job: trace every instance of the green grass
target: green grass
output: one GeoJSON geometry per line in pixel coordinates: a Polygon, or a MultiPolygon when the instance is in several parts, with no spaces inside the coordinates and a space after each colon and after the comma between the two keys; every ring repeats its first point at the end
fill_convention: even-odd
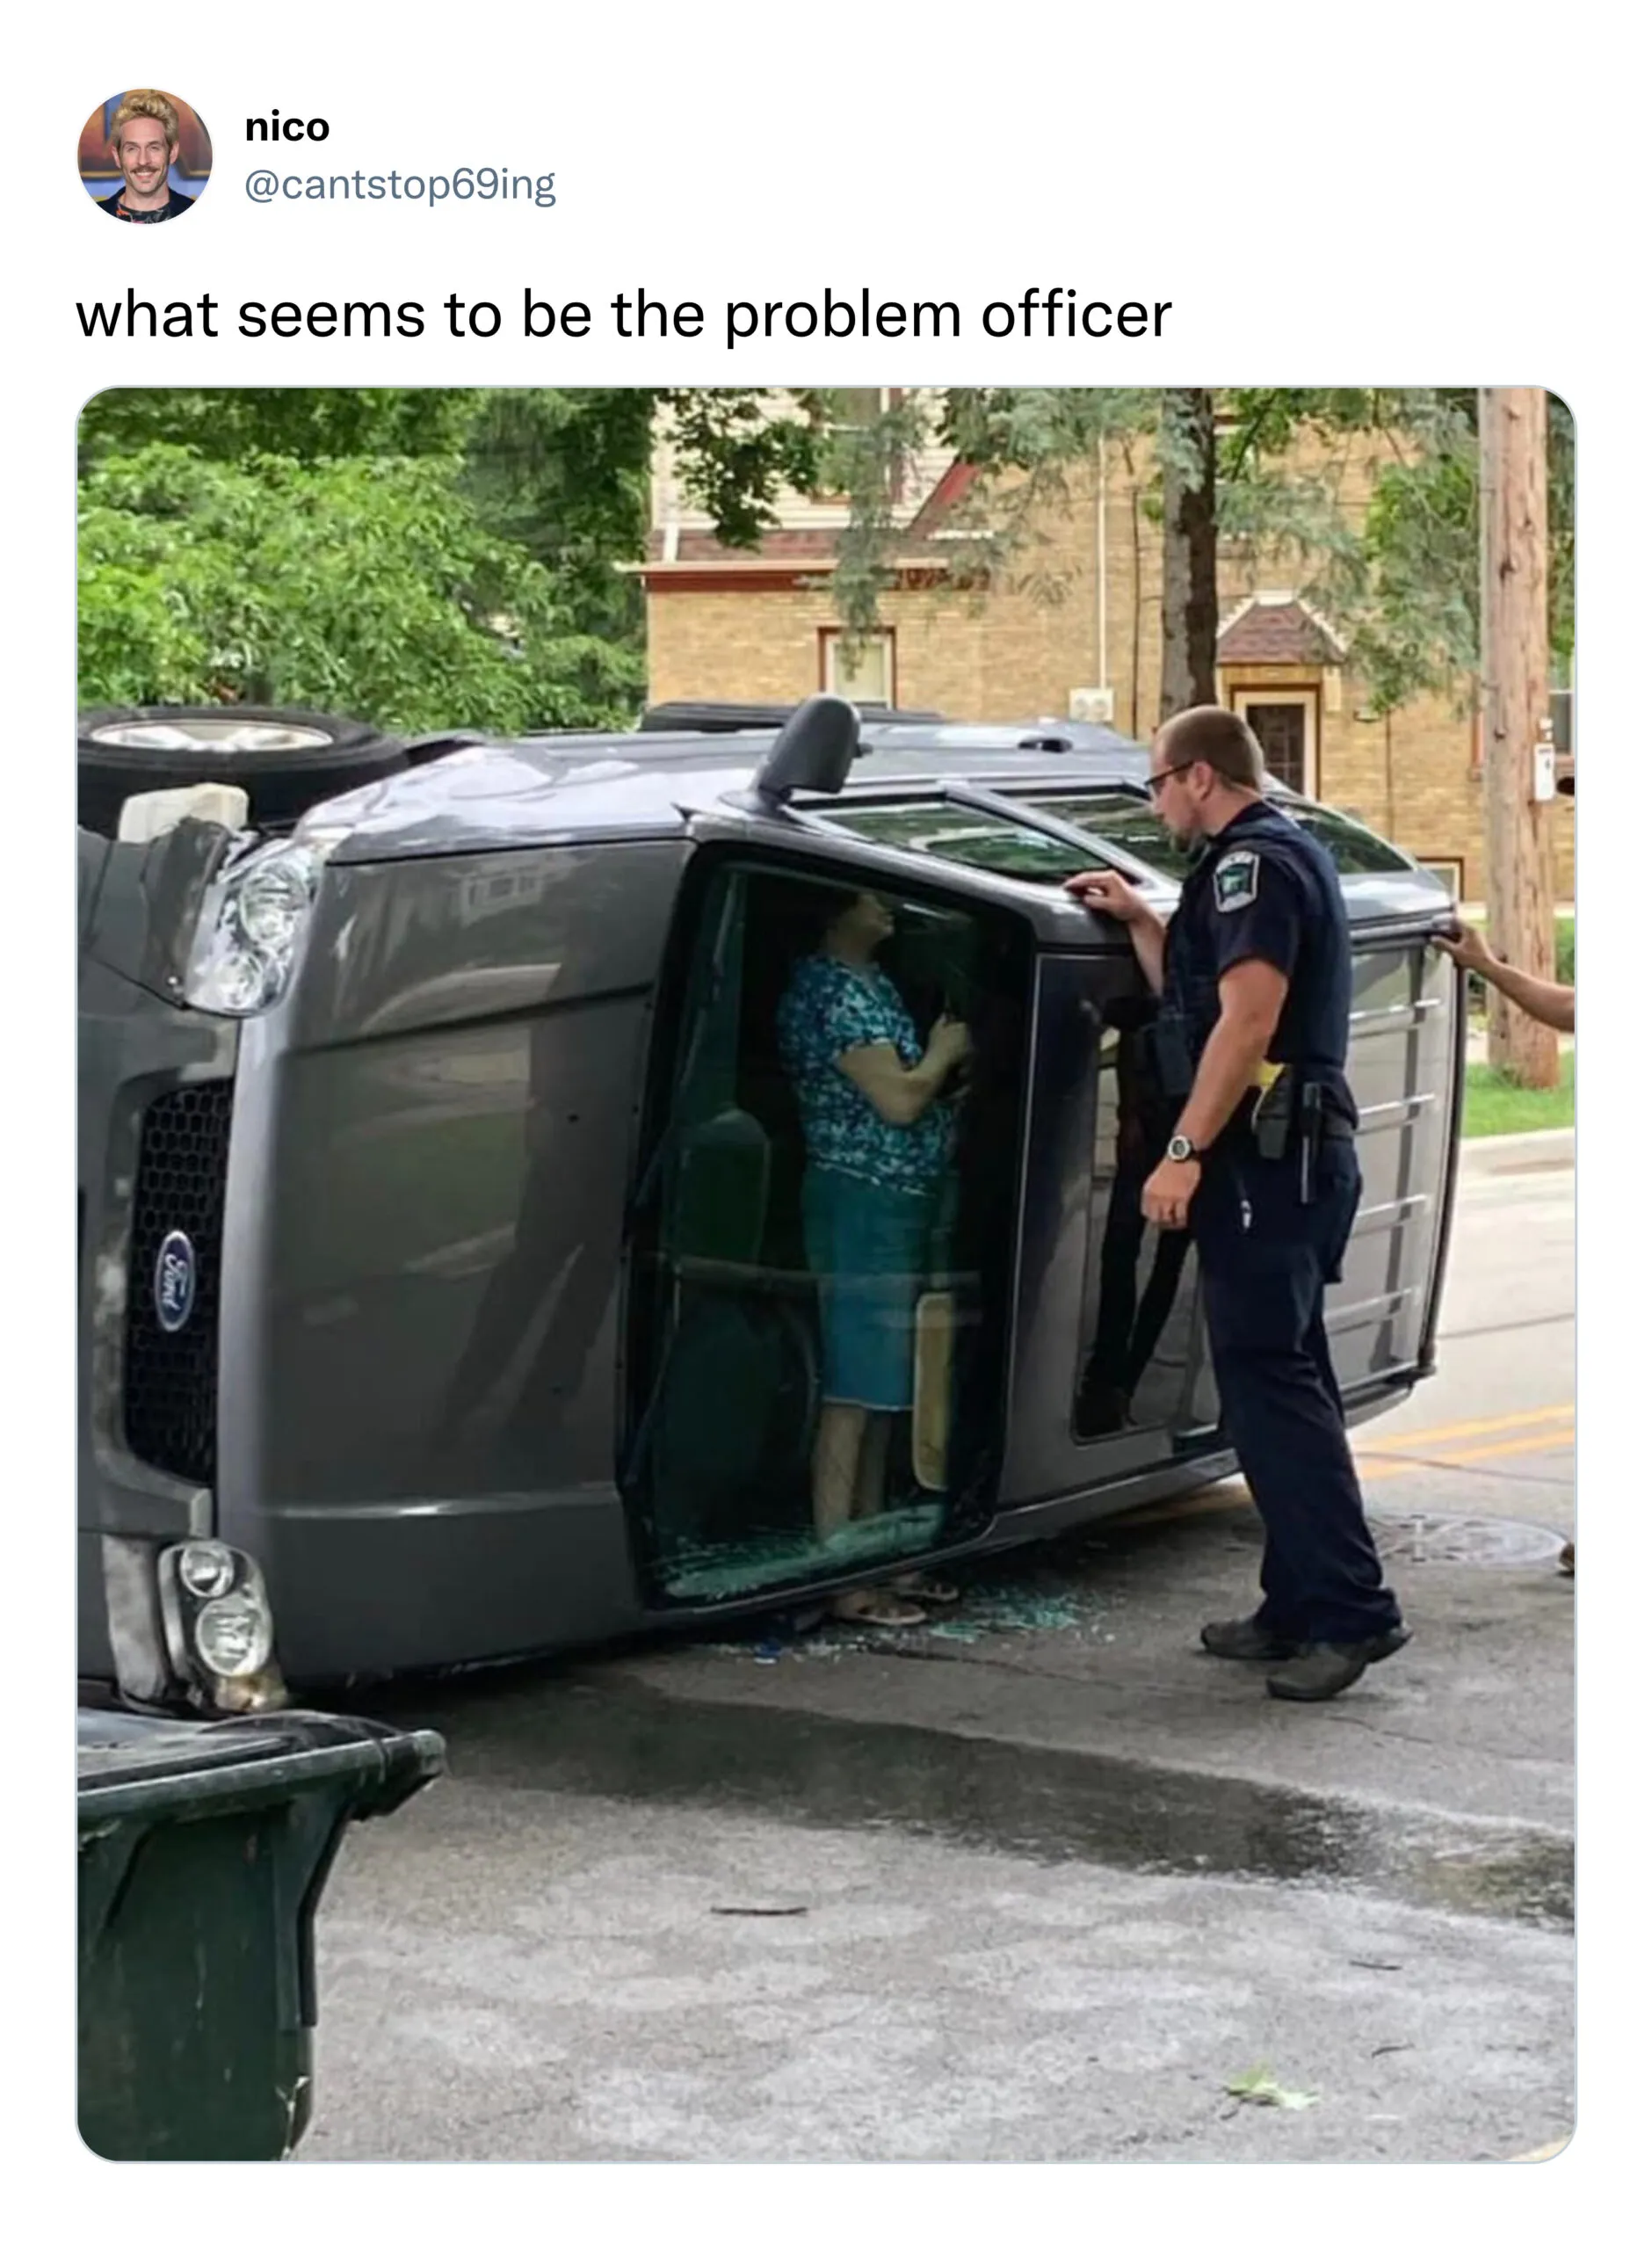
{"type": "Polygon", "coordinates": [[[1529,1090],[1513,1083],[1487,1063],[1467,1065],[1463,1126],[1463,1137],[1471,1138],[1569,1127],[1575,1123],[1575,1056],[1569,1052],[1561,1056],[1561,1081],[1554,1091],[1529,1090]]]}

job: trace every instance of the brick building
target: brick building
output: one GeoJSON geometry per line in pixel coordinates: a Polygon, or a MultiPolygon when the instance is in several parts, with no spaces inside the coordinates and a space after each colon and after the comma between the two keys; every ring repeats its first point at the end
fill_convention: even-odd
{"type": "MultiPolygon", "coordinates": [[[[1038,512],[1009,564],[982,585],[961,584],[949,567],[975,541],[967,519],[973,472],[939,453],[921,460],[897,516],[902,530],[895,582],[880,599],[879,631],[855,650],[843,636],[828,581],[847,504],[793,495],[756,552],[721,548],[704,517],[685,507],[666,448],[656,463],[650,556],[645,567],[650,698],[789,701],[829,686],[860,700],[932,708],[958,720],[1102,719],[1144,740],[1158,717],[1162,533],[1145,505],[1154,475],[1150,446],[1112,441],[1068,475],[1063,499],[1038,512]]],[[[1279,777],[1368,823],[1443,873],[1468,901],[1483,897],[1483,817],[1476,722],[1443,698],[1421,697],[1384,715],[1373,711],[1330,623],[1313,612],[1278,562],[1260,565],[1235,551],[1220,557],[1219,700],[1247,714],[1279,777]]],[[[1556,898],[1573,896],[1573,815],[1569,799],[1550,807],[1556,898]]],[[[1338,506],[1363,515],[1372,464],[1354,443],[1337,464],[1338,506]]]]}

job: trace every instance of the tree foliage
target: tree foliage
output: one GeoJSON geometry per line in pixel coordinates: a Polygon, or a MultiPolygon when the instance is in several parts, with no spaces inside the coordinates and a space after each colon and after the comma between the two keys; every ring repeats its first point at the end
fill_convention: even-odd
{"type": "Polygon", "coordinates": [[[777,423],[764,395],[750,391],[296,389],[107,391],[89,403],[81,424],[81,701],[254,699],[337,706],[388,726],[510,728],[628,724],[643,698],[643,602],[634,568],[646,554],[652,446],[662,408],[675,423],[687,479],[731,543],[757,539],[783,488],[814,480],[826,423],[810,393],[795,420],[777,423]]]}
{"type": "Polygon", "coordinates": [[[460,389],[328,388],[293,388],[230,389],[113,389],[97,394],[82,411],[78,444],[83,474],[111,456],[134,453],[156,441],[184,447],[205,459],[228,462],[273,454],[307,462],[354,456],[453,456],[462,450],[482,394],[460,389]]]}
{"type": "Polygon", "coordinates": [[[236,700],[307,704],[363,715],[388,728],[418,729],[453,725],[511,731],[542,726],[624,722],[634,710],[639,679],[634,652],[580,629],[552,573],[518,546],[491,533],[458,489],[462,462],[442,454],[298,460],[280,454],[210,460],[188,445],[154,440],[128,454],[107,454],[82,481],[80,666],[83,703],[236,700]]]}
{"type": "MultiPolygon", "coordinates": [[[[1119,442],[1148,468],[1144,507],[1167,541],[1167,586],[1197,550],[1186,592],[1166,601],[1167,677],[1214,677],[1214,545],[1255,573],[1280,567],[1341,632],[1378,708],[1465,682],[1478,664],[1478,468],[1473,391],[1260,388],[1199,393],[1121,388],[960,387],[892,394],[871,413],[850,407],[875,394],[741,389],[108,391],[82,415],[82,700],[261,695],[344,706],[389,725],[605,724],[634,716],[644,679],[642,601],[634,567],[646,555],[653,441],[665,429],[684,489],[729,547],[756,547],[788,491],[847,496],[849,521],[832,571],[835,606],[851,638],[873,627],[909,537],[902,501],[937,445],[977,471],[945,550],[956,584],[977,589],[1000,577],[1054,598],[1061,578],[1041,554],[1040,523],[1091,474],[1101,441],[1119,442]],[[1350,463],[1382,455],[1367,497],[1349,504],[1350,463]]],[[[1559,658],[1572,647],[1573,436],[1569,413],[1550,402],[1551,639],[1559,658]]]]}
{"type": "MultiPolygon", "coordinates": [[[[1380,472],[1366,517],[1357,569],[1343,583],[1331,579],[1329,597],[1348,611],[1353,625],[1353,659],[1371,679],[1377,708],[1386,708],[1424,688],[1455,689],[1479,670],[1481,552],[1477,394],[1462,390],[1433,392],[1414,422],[1415,446],[1380,472]]],[[[1572,655],[1575,630],[1575,431],[1569,408],[1551,396],[1547,407],[1549,648],[1558,668],[1572,655]]]]}
{"type": "MultiPolygon", "coordinates": [[[[1214,391],[950,389],[925,410],[908,394],[866,429],[837,432],[835,484],[855,504],[833,580],[841,616],[860,632],[871,627],[902,544],[888,501],[896,464],[909,465],[934,435],[981,471],[968,508],[954,520],[952,573],[960,585],[1006,570],[1033,591],[1060,592],[1038,569],[1036,520],[1105,437],[1139,445],[1151,463],[1144,506],[1165,541],[1164,674],[1171,705],[1214,692],[1217,549],[1252,574],[1282,570],[1340,632],[1380,710],[1424,691],[1468,693],[1479,663],[1479,565],[1476,394],[1470,390],[1268,388],[1214,391]]],[[[1558,663],[1570,653],[1573,633],[1574,439],[1569,410],[1550,400],[1550,639],[1558,663]]]]}

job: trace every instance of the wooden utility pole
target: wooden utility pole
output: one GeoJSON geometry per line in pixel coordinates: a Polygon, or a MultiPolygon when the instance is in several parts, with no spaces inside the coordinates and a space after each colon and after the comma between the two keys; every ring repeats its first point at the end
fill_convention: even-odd
{"type": "MultiPolygon", "coordinates": [[[[1482,555],[1482,702],[1487,860],[1488,940],[1494,951],[1539,978],[1552,979],[1554,973],[1553,868],[1547,804],[1536,798],[1537,751],[1548,714],[1547,394],[1540,388],[1496,388],[1479,393],[1482,555]]],[[[1489,994],[1489,1061],[1523,1085],[1552,1088],[1559,1080],[1558,1038],[1492,992],[1489,994]]]]}
{"type": "Polygon", "coordinates": [[[1189,706],[1216,701],[1215,651],[1218,618],[1216,446],[1214,393],[1207,389],[1166,390],[1161,412],[1161,459],[1163,511],[1163,650],[1159,718],[1161,722],[1189,706]]]}

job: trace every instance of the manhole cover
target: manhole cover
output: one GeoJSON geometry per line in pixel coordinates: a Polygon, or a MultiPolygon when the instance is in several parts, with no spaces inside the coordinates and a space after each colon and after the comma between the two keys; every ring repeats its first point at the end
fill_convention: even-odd
{"type": "Polygon", "coordinates": [[[1379,1554],[1385,1559],[1411,1564],[1437,1563],[1520,1568],[1555,1560],[1563,1543],[1563,1535],[1538,1524],[1477,1517],[1368,1511],[1368,1518],[1379,1554]]]}

